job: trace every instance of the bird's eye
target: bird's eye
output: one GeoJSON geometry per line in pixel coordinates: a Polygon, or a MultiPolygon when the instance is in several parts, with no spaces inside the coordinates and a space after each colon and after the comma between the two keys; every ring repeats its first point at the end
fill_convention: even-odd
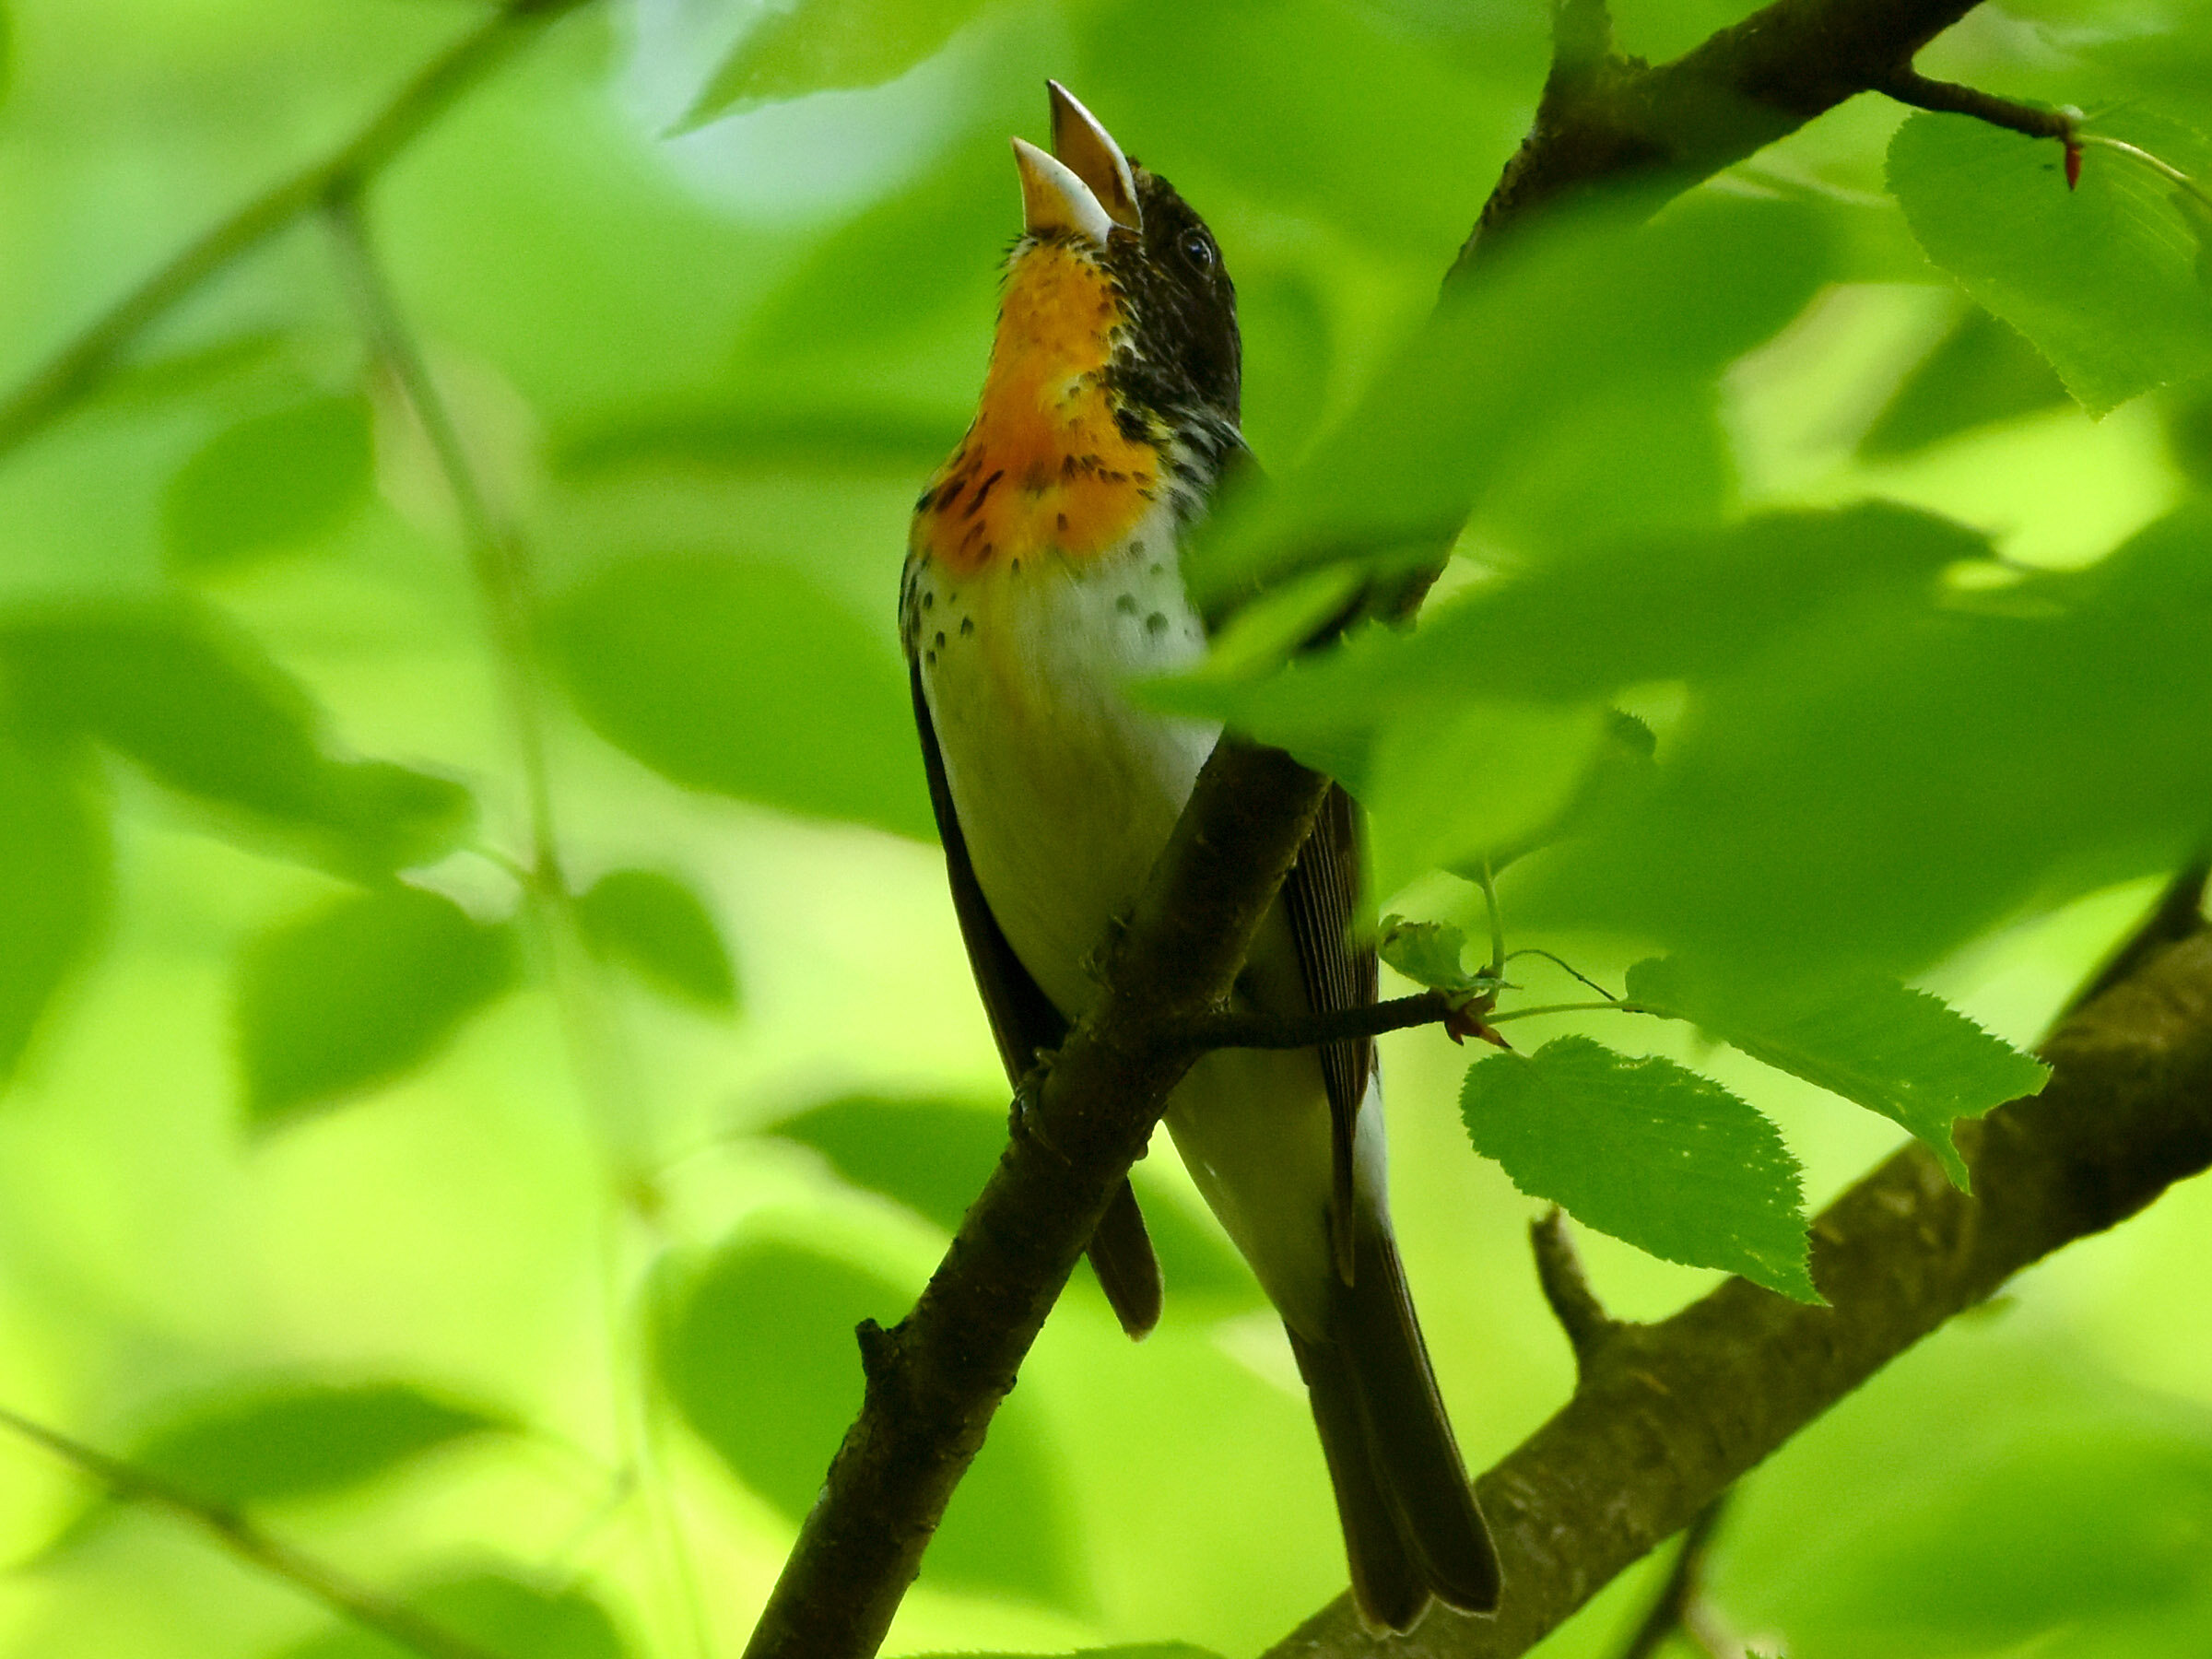
{"type": "Polygon", "coordinates": [[[1185,235],[1181,244],[1181,250],[1187,260],[1195,267],[1202,270],[1211,266],[1215,258],[1214,249],[1209,238],[1201,230],[1192,230],[1185,235]]]}

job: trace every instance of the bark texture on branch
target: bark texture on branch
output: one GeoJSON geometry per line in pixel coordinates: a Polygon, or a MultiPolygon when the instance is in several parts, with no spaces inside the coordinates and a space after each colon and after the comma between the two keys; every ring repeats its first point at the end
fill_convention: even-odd
{"type": "Polygon", "coordinates": [[[1674,61],[1655,66],[1613,53],[1588,0],[1563,0],[1556,12],[1560,45],[1530,135],[1507,165],[1454,266],[1454,277],[1470,266],[1482,244],[1510,222],[1596,187],[1651,186],[1681,190],[1754,153],[1852,97],[1901,81],[1920,49],[1973,8],[1976,0],[1779,0],[1674,61]]]}
{"type": "Polygon", "coordinates": [[[1328,782],[1279,753],[1224,740],[1209,761],[1134,915],[1109,951],[1100,1002],[1046,1067],[1023,1085],[1007,1148],[912,1312],[890,1331],[862,1327],[865,1395],[747,1649],[748,1659],[826,1659],[873,1653],[888,1629],[954,1488],[982,1442],[989,1422],[1123,1176],[1144,1149],[1165,1099],[1194,1055],[1179,1035],[1219,1007],[1319,808],[1328,782]]]}
{"type": "Polygon", "coordinates": [[[1683,1527],[1730,1484],[1905,1349],[2053,1250],[2133,1216],[2172,1183],[2212,1166],[2212,934],[2201,932],[2156,954],[2067,1019],[2043,1047],[2054,1073],[2043,1093],[1957,1127],[1975,1193],[1960,1194],[1918,1142],[1891,1158],[1826,1209],[1813,1227],[1813,1277],[1831,1306],[1810,1309],[1735,1279],[1660,1324],[1619,1324],[1587,1359],[1571,1403],[1477,1484],[1503,1559],[1507,1595],[1497,1618],[1474,1621],[1441,1613],[1386,1646],[1363,1631],[1347,1602],[1335,1603],[1272,1651],[1269,1659],[1325,1659],[1387,1651],[1405,1659],[1501,1659],[1525,1652],[1619,1571],[1683,1527]]]}

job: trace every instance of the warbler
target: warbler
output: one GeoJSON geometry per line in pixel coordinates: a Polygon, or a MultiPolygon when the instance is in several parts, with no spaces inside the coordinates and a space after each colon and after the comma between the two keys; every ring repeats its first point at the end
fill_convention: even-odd
{"type": "MultiPolygon", "coordinates": [[[[1217,726],[1141,712],[1124,695],[1129,679],[1192,665],[1206,649],[1206,628],[1184,589],[1179,554],[1227,470],[1246,460],[1240,427],[1241,349],[1233,287],[1209,229],[1165,179],[1133,161],[1075,98],[1050,82],[1053,154],[1014,139],[1025,225],[1007,257],[996,334],[974,423],[917,501],[901,588],[900,622],[929,784],[967,949],[1009,1078],[1018,1083],[1096,999],[1095,955],[1112,922],[1133,905],[1219,734],[1217,726]]],[[[1496,1607],[1500,1571],[1441,1401],[1395,1248],[1386,1203],[1383,1113],[1371,1042],[1296,1051],[1219,1051],[1200,1058],[1170,1097],[1164,1119],[1194,1181],[1280,1313],[1309,1394],[1343,1526],[1355,1599],[1371,1624],[1403,1631],[1436,1600],[1470,1612],[1496,1607]]],[[[1337,788],[1263,927],[1236,988],[1242,1006],[1284,1016],[1373,1001],[1376,959],[1350,935],[1359,859],[1353,803],[1337,788]]],[[[1125,1181],[1088,1246],[1096,1272],[1125,1329],[1141,1337],[1160,1313],[1161,1277],[1134,1196],[1125,1181]]]]}

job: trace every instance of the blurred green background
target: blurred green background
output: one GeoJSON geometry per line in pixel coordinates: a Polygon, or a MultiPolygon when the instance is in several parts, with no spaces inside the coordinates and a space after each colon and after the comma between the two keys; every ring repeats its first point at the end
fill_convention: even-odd
{"type": "MultiPolygon", "coordinates": [[[[0,1404],[159,1470],[511,1653],[735,1654],[858,1396],[851,1324],[903,1312],[994,1153],[1006,1097],[929,836],[893,625],[906,517],[918,483],[959,436],[989,347],[995,260],[1019,225],[1007,134],[1041,137],[1051,74],[1206,213],[1241,289],[1250,441],[1270,469],[1293,470],[1393,362],[1535,108],[1547,24],[1534,0],[1090,0],[812,8],[821,41],[904,18],[873,84],[683,120],[739,41],[794,28],[727,0],[607,0],[533,36],[373,180],[359,207],[371,263],[312,213],[164,312],[83,397],[0,456],[0,1404]],[[359,301],[366,268],[441,392],[500,536],[479,547],[359,301]],[[524,874],[549,830],[575,902],[534,900],[524,874]],[[487,600],[484,563],[520,574],[522,618],[487,600]],[[545,750],[537,806],[517,710],[545,750]],[[535,641],[518,683],[500,618],[535,641]]],[[[1884,180],[1896,108],[1863,98],[1718,181],[1688,210],[1767,204],[1796,229],[1718,289],[1712,359],[1524,419],[1444,593],[1584,542],[1878,498],[1952,517],[1992,541],[1982,573],[2088,568],[2212,478],[2188,316],[2148,390],[2093,421],[2033,352],[1926,259],[1884,180]]],[[[2192,1183],[1912,1353],[1750,1479],[1715,1557],[1720,1608],[1794,1655],[2200,1654],[2212,1647],[2212,1199],[2192,1183]]],[[[1327,1485],[1287,1347],[1164,1143],[1138,1172],[1171,1281],[1165,1324],[1133,1347],[1081,1277],[1034,1353],[886,1650],[1054,1649],[1175,1639],[1253,1653],[1344,1586],[1327,1485]]],[[[6,0],[0,135],[0,385],[14,386],[189,239],[354,130],[486,10],[453,0],[6,0]]],[[[1949,775],[1932,738],[1917,809],[1808,926],[1865,914],[1872,952],[2023,1044],[2150,899],[2175,835],[2078,832],[2041,863],[2049,803],[1949,775]],[[2006,822],[2014,865],[1944,912],[1868,898],[1923,839],[1970,869],[1943,817],[2006,822]]],[[[112,1510],[45,1451],[0,1436],[0,1654],[46,1659],[390,1653],[165,1515],[112,1510]]],[[[1431,1031],[1387,1041],[1398,1228],[1467,1462],[1488,1465],[1561,1402],[1572,1370],[1528,1268],[1529,1201],[1468,1150],[1453,1103],[1462,1055],[1431,1031]]],[[[1923,65],[2014,95],[2212,123],[2212,18],[2204,8],[2037,0],[1978,8],[1923,65]]],[[[1818,1206],[1896,1143],[1896,1127],[1724,1052],[1697,1058],[1780,1122],[1818,1206]]],[[[1612,982],[1666,916],[1577,899],[1571,865],[1524,886],[1543,942],[1612,982]]],[[[1597,1287],[1626,1315],[1669,1312],[1710,1278],[1589,1238],[1597,1287]]],[[[2112,738],[2115,768],[2203,725],[2203,673],[2145,664],[2160,717],[2112,738]]],[[[1704,0],[1626,0],[1622,47],[1658,60],[1738,15],[1704,0]]],[[[1647,1562],[1544,1648],[1560,1657],[1616,1652],[1653,1582],[1647,1562]]],[[[1620,699],[1668,739],[1686,693],[1655,670],[1620,699]]],[[[1604,1031],[1610,1041],[1692,1059],[1687,1034],[1604,1031]]],[[[1432,877],[1404,903],[1464,912],[1465,890],[1432,877]]]]}

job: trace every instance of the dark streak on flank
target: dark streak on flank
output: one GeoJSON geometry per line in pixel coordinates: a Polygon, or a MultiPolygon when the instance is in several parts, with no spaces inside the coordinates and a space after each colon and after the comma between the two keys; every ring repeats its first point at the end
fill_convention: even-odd
{"type": "Polygon", "coordinates": [[[993,473],[975,492],[964,511],[964,515],[972,517],[983,505],[990,491],[1005,476],[1004,469],[993,473]]]}

